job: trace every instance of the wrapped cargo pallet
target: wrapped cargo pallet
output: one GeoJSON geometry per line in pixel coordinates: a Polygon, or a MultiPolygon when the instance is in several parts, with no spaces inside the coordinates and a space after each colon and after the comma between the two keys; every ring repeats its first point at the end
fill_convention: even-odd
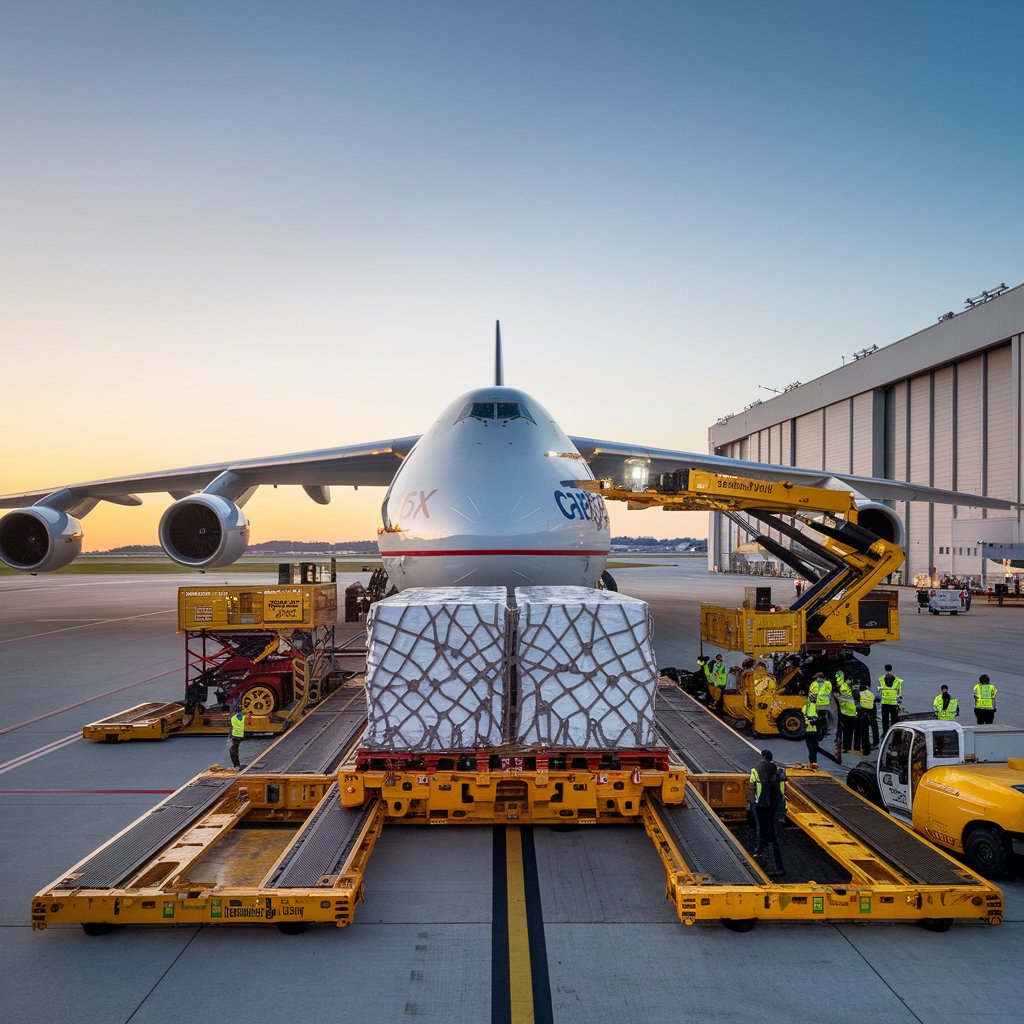
{"type": "Polygon", "coordinates": [[[368,622],[367,674],[368,722],[365,745],[373,749],[410,752],[431,752],[495,747],[501,745],[509,656],[509,614],[505,587],[411,588],[373,605],[368,622]]]}
{"type": "Polygon", "coordinates": [[[518,634],[516,653],[518,677],[518,724],[515,737],[519,743],[547,748],[608,749],[648,748],[654,745],[654,705],[658,675],[653,648],[649,607],[645,602],[612,592],[567,586],[515,588],[515,602],[518,607],[518,634]]]}

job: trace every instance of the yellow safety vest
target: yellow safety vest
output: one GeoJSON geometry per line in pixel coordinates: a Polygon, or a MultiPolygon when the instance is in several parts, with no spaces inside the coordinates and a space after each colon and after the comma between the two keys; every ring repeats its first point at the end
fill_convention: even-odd
{"type": "Polygon", "coordinates": [[[981,709],[990,709],[994,707],[994,699],[997,693],[997,688],[992,684],[979,684],[974,685],[975,707],[981,709]]]}
{"type": "Polygon", "coordinates": [[[891,687],[885,683],[886,676],[879,676],[879,694],[881,698],[881,703],[885,705],[895,705],[900,701],[902,688],[904,680],[899,677],[894,677],[891,687]]]}
{"type": "Polygon", "coordinates": [[[803,711],[806,724],[806,733],[812,735],[817,733],[818,719],[818,712],[816,703],[812,700],[808,700],[803,711]]]}
{"type": "Polygon", "coordinates": [[[958,699],[951,697],[947,706],[944,711],[942,704],[942,695],[940,694],[935,699],[933,703],[937,718],[941,720],[951,720],[956,717],[958,710],[958,699]]]}
{"type": "Polygon", "coordinates": [[[873,711],[875,703],[875,693],[869,689],[864,689],[860,691],[859,699],[861,708],[869,711],[873,711]]]}
{"type": "Polygon", "coordinates": [[[830,702],[832,691],[832,682],[826,679],[812,682],[809,688],[809,694],[815,701],[818,707],[827,707],[830,702]]]}
{"type": "Polygon", "coordinates": [[[244,738],[245,724],[245,714],[241,712],[232,715],[230,720],[231,726],[231,737],[240,739],[244,738]]]}

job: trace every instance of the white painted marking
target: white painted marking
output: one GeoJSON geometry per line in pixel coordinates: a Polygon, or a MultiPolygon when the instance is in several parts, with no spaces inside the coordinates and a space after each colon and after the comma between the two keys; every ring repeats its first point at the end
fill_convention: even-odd
{"type": "Polygon", "coordinates": [[[26,764],[31,761],[62,748],[82,738],[81,733],[77,732],[27,753],[0,765],[0,775],[26,764]]]}

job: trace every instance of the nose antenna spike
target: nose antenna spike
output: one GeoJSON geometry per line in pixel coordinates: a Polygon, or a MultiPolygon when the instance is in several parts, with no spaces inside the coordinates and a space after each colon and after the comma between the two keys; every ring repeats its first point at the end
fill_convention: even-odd
{"type": "Polygon", "coordinates": [[[496,337],[495,360],[495,386],[504,386],[503,373],[503,367],[501,343],[500,321],[496,321],[496,337]]]}

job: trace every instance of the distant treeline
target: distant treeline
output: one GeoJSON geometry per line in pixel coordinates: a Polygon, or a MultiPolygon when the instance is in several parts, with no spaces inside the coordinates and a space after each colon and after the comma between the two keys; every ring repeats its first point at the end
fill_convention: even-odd
{"type": "Polygon", "coordinates": [[[692,538],[688,537],[665,539],[659,539],[647,536],[637,537],[620,536],[611,538],[612,546],[625,547],[632,549],[677,551],[682,549],[702,553],[707,552],[707,540],[702,538],[692,538]]]}
{"type": "MultiPolygon", "coordinates": [[[[377,545],[374,540],[337,542],[285,540],[272,540],[249,545],[245,554],[315,553],[320,554],[333,554],[338,552],[377,553],[377,545]]],[[[93,554],[129,554],[163,554],[162,549],[157,545],[125,545],[104,551],[89,552],[93,554]]]]}

